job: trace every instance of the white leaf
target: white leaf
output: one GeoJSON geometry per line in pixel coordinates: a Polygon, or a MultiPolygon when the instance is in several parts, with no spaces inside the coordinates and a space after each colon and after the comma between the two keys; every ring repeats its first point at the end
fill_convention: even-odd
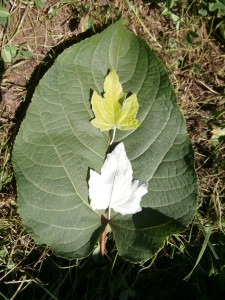
{"type": "Polygon", "coordinates": [[[89,190],[90,206],[95,210],[105,209],[109,208],[109,219],[110,217],[110,211],[111,209],[124,215],[127,214],[133,214],[137,212],[142,210],[140,203],[142,196],[147,193],[148,184],[144,182],[137,180],[132,181],[132,175],[133,173],[131,164],[127,156],[125,150],[124,145],[122,142],[115,147],[115,148],[107,157],[101,169],[101,175],[91,169],[90,173],[89,186],[89,190]]]}

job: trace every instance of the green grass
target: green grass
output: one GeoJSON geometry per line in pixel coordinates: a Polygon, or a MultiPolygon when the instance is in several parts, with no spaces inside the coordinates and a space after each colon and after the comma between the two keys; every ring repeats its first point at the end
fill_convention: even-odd
{"type": "Polygon", "coordinates": [[[98,1],[57,1],[54,5],[49,1],[23,1],[15,0],[2,2],[9,12],[8,23],[1,26],[1,49],[4,53],[0,76],[2,96],[0,106],[0,299],[147,299],[175,299],[218,299],[225,293],[225,246],[224,155],[224,139],[220,139],[216,145],[211,144],[212,130],[216,128],[224,128],[225,68],[224,40],[216,27],[222,19],[217,16],[218,11],[209,12],[205,1],[166,1],[98,1]],[[36,245],[23,226],[17,211],[16,189],[11,162],[11,152],[14,138],[36,85],[55,58],[67,46],[101,30],[121,17],[129,20],[129,29],[142,37],[164,62],[177,95],[178,101],[186,120],[188,132],[191,138],[195,152],[196,168],[199,180],[199,207],[194,220],[187,230],[181,234],[170,237],[161,251],[152,260],[142,264],[134,265],[122,260],[117,254],[112,236],[107,243],[107,255],[102,262],[92,256],[80,261],[69,261],[55,257],[47,247],[36,245]],[[5,49],[9,51],[8,61],[4,58],[5,49]],[[203,16],[202,8],[206,10],[207,16],[203,16]]]}

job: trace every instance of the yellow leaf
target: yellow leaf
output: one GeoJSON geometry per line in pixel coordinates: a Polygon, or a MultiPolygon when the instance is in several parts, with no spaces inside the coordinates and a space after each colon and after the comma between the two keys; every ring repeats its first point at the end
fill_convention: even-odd
{"type": "Polygon", "coordinates": [[[127,130],[138,127],[140,123],[136,118],[137,113],[139,106],[136,94],[134,94],[125,99],[125,95],[122,89],[122,87],[119,81],[119,78],[115,70],[112,70],[106,77],[104,83],[104,97],[101,97],[98,93],[94,91],[91,101],[93,112],[94,110],[95,118],[91,122],[93,126],[98,128],[102,131],[106,131],[117,128],[121,130],[127,130]]]}
{"type": "Polygon", "coordinates": [[[221,129],[222,128],[216,128],[211,131],[211,132],[213,135],[214,136],[221,137],[219,136],[224,136],[225,134],[225,128],[221,129]]]}

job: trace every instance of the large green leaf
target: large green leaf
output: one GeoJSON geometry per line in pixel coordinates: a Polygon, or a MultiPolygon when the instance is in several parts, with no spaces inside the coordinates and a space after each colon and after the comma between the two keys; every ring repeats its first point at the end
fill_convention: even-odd
{"type": "Polygon", "coordinates": [[[193,155],[190,141],[186,133],[185,122],[178,108],[174,92],[162,63],[154,55],[145,42],[125,29],[121,22],[117,22],[103,32],[73,46],[63,52],[42,79],[37,87],[30,105],[15,142],[13,154],[13,160],[18,189],[18,199],[19,211],[25,224],[37,243],[44,243],[50,246],[56,255],[71,258],[79,258],[87,256],[92,251],[104,228],[100,214],[90,208],[88,197],[88,176],[90,168],[99,172],[106,156],[108,135],[93,126],[90,121],[94,117],[90,103],[91,94],[95,90],[100,94],[103,90],[103,82],[109,70],[116,70],[125,93],[136,93],[140,105],[137,117],[142,123],[137,129],[117,132],[115,142],[123,141],[134,171],[133,178],[149,182],[149,191],[141,201],[142,211],[133,215],[124,216],[117,214],[110,222],[119,254],[126,259],[136,262],[148,259],[161,248],[167,236],[183,230],[192,219],[196,208],[196,177],[193,164],[193,155]]]}

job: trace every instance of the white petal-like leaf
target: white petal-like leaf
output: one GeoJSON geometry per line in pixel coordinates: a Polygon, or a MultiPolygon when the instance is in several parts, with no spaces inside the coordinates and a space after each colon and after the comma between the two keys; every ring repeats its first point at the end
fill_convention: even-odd
{"type": "Polygon", "coordinates": [[[89,188],[89,193],[90,203],[91,207],[95,210],[105,209],[109,208],[109,213],[111,209],[124,215],[127,214],[133,214],[137,212],[142,210],[140,203],[142,196],[147,193],[148,189],[148,184],[144,182],[140,182],[138,179],[133,181],[132,176],[133,173],[131,164],[127,156],[125,150],[124,145],[121,141],[115,148],[107,157],[101,169],[101,175],[96,172],[92,170],[90,171],[89,188]]]}

